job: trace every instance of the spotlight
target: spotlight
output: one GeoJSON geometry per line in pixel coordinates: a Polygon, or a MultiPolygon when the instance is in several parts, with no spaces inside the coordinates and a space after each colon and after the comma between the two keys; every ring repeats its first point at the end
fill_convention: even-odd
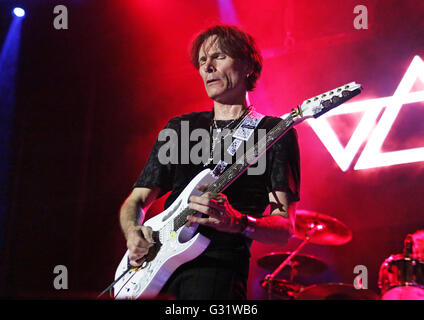
{"type": "Polygon", "coordinates": [[[25,15],[25,10],[21,8],[17,7],[16,6],[13,10],[13,14],[18,17],[24,17],[25,15]]]}

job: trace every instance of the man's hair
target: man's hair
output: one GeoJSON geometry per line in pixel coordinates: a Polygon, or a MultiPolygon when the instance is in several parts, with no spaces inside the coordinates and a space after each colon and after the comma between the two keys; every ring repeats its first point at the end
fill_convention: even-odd
{"type": "Polygon", "coordinates": [[[199,70],[199,51],[203,43],[211,36],[217,36],[216,40],[221,51],[236,60],[245,63],[251,68],[252,72],[246,79],[247,89],[249,91],[253,91],[262,69],[262,57],[252,36],[242,31],[237,27],[225,25],[216,25],[200,33],[194,40],[191,47],[191,61],[195,68],[199,70]]]}

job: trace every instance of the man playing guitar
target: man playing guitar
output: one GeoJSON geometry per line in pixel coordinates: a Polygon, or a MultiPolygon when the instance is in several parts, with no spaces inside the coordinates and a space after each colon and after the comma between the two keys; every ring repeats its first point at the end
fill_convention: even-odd
{"type": "MultiPolygon", "coordinates": [[[[199,196],[190,196],[188,207],[203,215],[188,215],[186,225],[199,224],[198,232],[203,234],[212,241],[201,255],[179,267],[167,281],[161,292],[177,299],[246,299],[250,252],[250,247],[252,240],[273,244],[283,245],[288,241],[295,213],[295,202],[299,200],[299,185],[300,181],[299,154],[295,129],[291,129],[270,148],[266,151],[266,169],[261,175],[249,175],[246,171],[229,187],[222,193],[205,192],[199,196]],[[264,214],[269,204],[269,214],[264,214]]],[[[197,68],[202,79],[208,96],[213,102],[213,111],[195,112],[171,119],[165,128],[175,130],[182,140],[181,123],[187,120],[191,131],[201,128],[211,132],[216,129],[228,129],[234,131],[253,109],[248,103],[247,92],[254,89],[262,68],[262,59],[253,38],[235,27],[223,26],[215,26],[203,32],[193,41],[191,58],[193,65],[197,68]]],[[[168,208],[194,176],[206,167],[204,163],[174,164],[162,164],[159,158],[160,148],[166,143],[157,139],[146,164],[131,193],[122,205],[120,212],[120,223],[127,242],[130,266],[139,266],[156,241],[153,237],[151,228],[142,225],[145,214],[152,202],[171,190],[164,207],[168,208]]],[[[269,130],[281,119],[264,115],[257,128],[269,130]]],[[[220,144],[215,144],[210,147],[216,151],[220,144]]],[[[206,191],[205,186],[199,188],[206,191]]]]}

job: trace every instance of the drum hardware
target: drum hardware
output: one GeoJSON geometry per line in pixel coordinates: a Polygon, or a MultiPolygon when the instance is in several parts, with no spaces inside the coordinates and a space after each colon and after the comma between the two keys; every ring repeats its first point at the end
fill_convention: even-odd
{"type": "Polygon", "coordinates": [[[379,296],[371,290],[360,289],[356,289],[353,285],[342,283],[328,283],[326,284],[319,284],[310,286],[305,288],[296,296],[296,300],[379,300],[379,296]]]}
{"type": "MultiPolygon", "coordinates": [[[[285,260],[270,274],[266,275],[262,286],[267,288],[268,295],[268,299],[272,298],[273,285],[275,282],[275,278],[286,266],[290,266],[290,264],[294,258],[307,243],[311,243],[325,245],[341,245],[349,242],[352,238],[352,233],[345,225],[335,218],[320,213],[303,210],[297,210],[295,217],[295,224],[293,236],[303,240],[299,246],[285,258],[285,260]]],[[[294,278],[294,273],[297,268],[292,267],[290,278],[294,278]]]]}
{"type": "MultiPolygon", "coordinates": [[[[297,254],[282,272],[286,271],[290,271],[290,278],[292,278],[298,274],[305,275],[310,275],[319,274],[327,270],[328,268],[327,264],[315,257],[310,255],[301,254],[297,254]]],[[[290,257],[291,252],[272,252],[268,254],[257,260],[257,264],[262,268],[269,270],[275,270],[281,263],[281,261],[285,260],[289,255],[290,257]]]]}
{"type": "Polygon", "coordinates": [[[404,254],[396,254],[388,257],[380,267],[379,274],[378,287],[380,288],[382,300],[424,300],[424,262],[404,254]]]}
{"type": "MultiPolygon", "coordinates": [[[[281,272],[289,272],[289,280],[278,279],[274,279],[271,281],[262,280],[260,283],[263,288],[268,289],[268,285],[272,292],[284,299],[294,299],[299,292],[304,288],[304,286],[295,282],[294,279],[298,274],[307,275],[319,274],[327,270],[328,266],[320,260],[312,256],[297,253],[281,272]]],[[[272,252],[257,260],[257,264],[261,267],[268,270],[273,270],[279,266],[283,260],[286,260],[291,254],[291,252],[272,252]]]]}
{"type": "Polygon", "coordinates": [[[290,263],[293,258],[310,240],[310,238],[314,233],[317,229],[317,225],[313,224],[315,225],[311,225],[311,228],[307,231],[305,232],[307,233],[304,240],[275,270],[272,274],[268,274],[264,279],[267,285],[266,284],[268,295],[268,299],[271,300],[272,296],[272,284],[276,275],[285,267],[290,263]]]}
{"type": "Polygon", "coordinates": [[[403,254],[393,254],[386,259],[380,267],[378,282],[378,286],[381,292],[381,300],[424,300],[424,262],[422,256],[424,242],[423,241],[424,230],[419,230],[412,234],[408,234],[404,241],[404,245],[403,254]]]}
{"type": "Polygon", "coordinates": [[[274,279],[273,281],[269,282],[264,279],[260,283],[263,288],[269,290],[269,286],[270,286],[273,293],[279,296],[280,299],[285,300],[294,300],[299,293],[300,292],[304,289],[304,286],[298,283],[282,279],[274,279]]]}
{"type": "Polygon", "coordinates": [[[308,240],[312,243],[322,245],[342,245],[348,243],[352,238],[352,233],[348,227],[335,218],[320,213],[303,210],[296,210],[294,236],[300,239],[308,240]]]}

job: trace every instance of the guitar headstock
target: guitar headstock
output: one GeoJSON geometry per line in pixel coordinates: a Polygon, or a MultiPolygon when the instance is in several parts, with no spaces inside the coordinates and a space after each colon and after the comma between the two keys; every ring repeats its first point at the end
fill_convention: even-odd
{"type": "Polygon", "coordinates": [[[342,86],[306,100],[302,104],[297,110],[291,111],[295,113],[294,118],[302,118],[302,120],[312,117],[316,118],[336,107],[357,95],[362,91],[361,85],[354,82],[352,82],[342,86]]]}

